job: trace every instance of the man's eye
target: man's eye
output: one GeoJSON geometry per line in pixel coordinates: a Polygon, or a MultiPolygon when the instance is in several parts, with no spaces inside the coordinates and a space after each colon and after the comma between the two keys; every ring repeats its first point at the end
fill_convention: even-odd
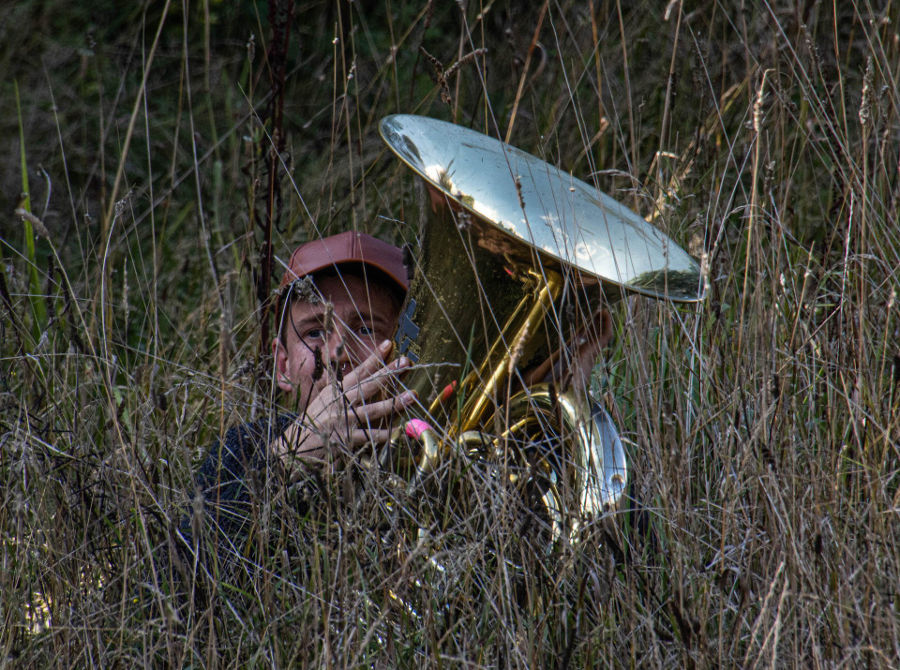
{"type": "Polygon", "coordinates": [[[357,332],[360,337],[372,337],[375,333],[375,327],[368,325],[363,325],[358,328],[357,332]]]}
{"type": "Polygon", "coordinates": [[[324,338],[325,333],[324,329],[318,328],[314,328],[305,332],[303,336],[303,340],[318,340],[324,338]]]}

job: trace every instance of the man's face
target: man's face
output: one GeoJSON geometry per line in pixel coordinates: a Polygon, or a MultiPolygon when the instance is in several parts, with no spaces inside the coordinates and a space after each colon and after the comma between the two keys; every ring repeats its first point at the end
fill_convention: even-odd
{"type": "Polygon", "coordinates": [[[393,334],[399,314],[399,303],[390,289],[379,283],[373,282],[367,285],[363,278],[352,274],[345,274],[341,276],[327,275],[316,277],[315,284],[324,299],[316,304],[302,299],[292,301],[283,332],[283,338],[273,342],[277,381],[280,389],[295,394],[294,398],[302,408],[334,375],[328,373],[329,366],[339,369],[342,377],[373,353],[378,345],[393,334]],[[326,316],[330,304],[332,312],[330,318],[326,316]],[[317,359],[321,363],[317,371],[317,359]]]}

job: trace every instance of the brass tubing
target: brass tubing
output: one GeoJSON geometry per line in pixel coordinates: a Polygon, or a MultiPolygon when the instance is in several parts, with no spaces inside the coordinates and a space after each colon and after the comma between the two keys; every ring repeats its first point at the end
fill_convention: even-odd
{"type": "MultiPolygon", "coordinates": [[[[476,428],[480,423],[489,404],[509,373],[509,366],[513,350],[524,338],[534,336],[551,305],[558,297],[561,291],[562,279],[560,274],[546,269],[546,283],[536,284],[542,287],[522,300],[534,300],[524,321],[511,338],[507,334],[513,323],[508,324],[492,346],[489,354],[474,379],[466,378],[464,386],[476,386],[480,379],[488,378],[465,405],[461,414],[461,422],[458,429],[460,433],[476,428]],[[502,358],[498,361],[494,361],[497,351],[504,351],[502,358]]],[[[542,280],[542,275],[536,275],[542,280]]]]}

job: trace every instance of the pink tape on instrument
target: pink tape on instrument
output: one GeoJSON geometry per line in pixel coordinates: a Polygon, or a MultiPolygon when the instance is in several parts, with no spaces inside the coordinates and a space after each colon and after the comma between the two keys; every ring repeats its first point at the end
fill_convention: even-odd
{"type": "Polygon", "coordinates": [[[429,430],[433,432],[434,429],[426,422],[420,419],[413,419],[405,424],[405,433],[409,438],[418,440],[424,432],[429,430]]]}

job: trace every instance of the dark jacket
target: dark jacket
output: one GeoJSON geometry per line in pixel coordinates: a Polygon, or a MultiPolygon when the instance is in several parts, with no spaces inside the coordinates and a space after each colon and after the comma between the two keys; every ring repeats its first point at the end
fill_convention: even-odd
{"type": "MultiPolygon", "coordinates": [[[[206,591],[202,584],[215,584],[224,579],[230,581],[236,570],[253,565],[262,510],[274,499],[282,500],[285,488],[285,474],[279,460],[272,458],[269,445],[282,434],[294,418],[286,413],[228,429],[223,440],[215,442],[197,473],[188,509],[177,526],[170,531],[169,560],[162,565],[173,568],[169,574],[176,591],[206,591]]],[[[308,494],[294,496],[302,505],[308,494]]]]}

